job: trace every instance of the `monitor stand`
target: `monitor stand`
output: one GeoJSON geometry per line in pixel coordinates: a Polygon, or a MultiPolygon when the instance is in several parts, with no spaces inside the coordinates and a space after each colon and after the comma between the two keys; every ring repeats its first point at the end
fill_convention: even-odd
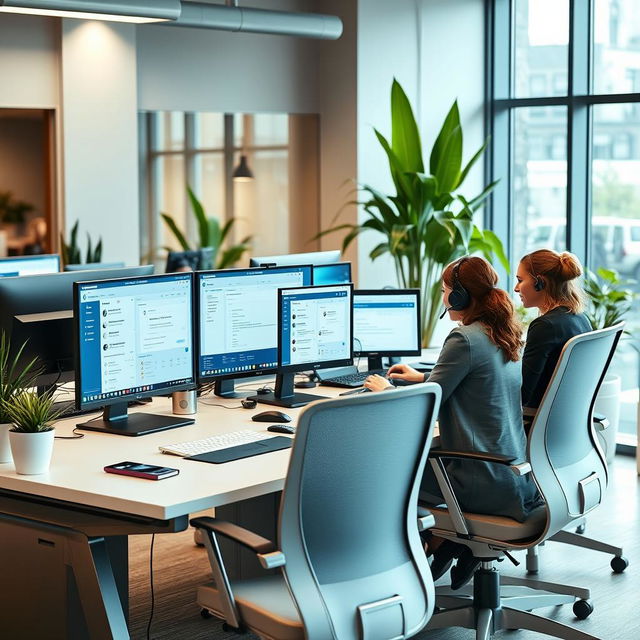
{"type": "Polygon", "coordinates": [[[235,391],[235,381],[232,379],[220,379],[215,381],[214,386],[214,395],[223,398],[245,398],[251,395],[254,391],[235,391]]]}
{"type": "Polygon", "coordinates": [[[250,399],[254,400],[260,403],[289,408],[295,408],[304,406],[316,400],[323,399],[327,397],[314,394],[294,393],[294,381],[295,373],[281,373],[276,376],[275,387],[275,391],[271,393],[251,396],[250,399]]]}
{"type": "Polygon", "coordinates": [[[77,425],[77,429],[109,433],[116,435],[133,436],[138,436],[192,424],[194,423],[194,419],[181,417],[159,415],[143,413],[127,414],[127,402],[107,406],[101,419],[94,419],[77,425]]]}
{"type": "Polygon", "coordinates": [[[383,364],[383,358],[380,354],[375,356],[368,356],[367,370],[370,371],[384,369],[383,364]]]}

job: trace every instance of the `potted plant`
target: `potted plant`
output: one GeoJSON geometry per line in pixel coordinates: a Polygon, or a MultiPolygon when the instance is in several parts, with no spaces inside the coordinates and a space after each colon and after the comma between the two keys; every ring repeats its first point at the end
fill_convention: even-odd
{"type": "Polygon", "coordinates": [[[12,422],[12,427],[9,431],[10,444],[15,467],[18,474],[30,475],[46,473],[49,469],[55,435],[53,423],[61,414],[61,410],[54,408],[53,391],[40,395],[32,391],[22,390],[3,403],[4,410],[12,422]]]}
{"type": "Polygon", "coordinates": [[[5,408],[6,403],[10,402],[14,396],[24,389],[33,386],[36,378],[40,371],[36,358],[26,362],[21,362],[26,343],[21,346],[16,352],[12,352],[10,341],[3,330],[0,334],[0,463],[6,463],[12,460],[8,433],[11,426],[11,419],[5,408]]]}
{"type": "Polygon", "coordinates": [[[343,243],[343,250],[362,232],[371,230],[383,235],[383,240],[369,254],[372,261],[386,253],[393,258],[399,287],[420,288],[422,293],[422,345],[428,348],[442,308],[440,282],[443,269],[448,263],[467,253],[481,252],[487,259],[498,258],[508,273],[509,265],[501,242],[493,232],[481,229],[474,224],[474,214],[485,202],[497,183],[491,182],[476,197],[466,198],[459,191],[469,172],[486,148],[487,140],[463,168],[463,135],[457,102],[453,103],[430,152],[428,168],[424,165],[420,136],[410,103],[400,84],[394,79],[391,91],[391,109],[392,131],[391,144],[379,131],[373,130],[386,154],[396,194],[386,194],[367,184],[360,187],[366,198],[351,203],[363,206],[366,218],[362,223],[337,225],[320,233],[317,237],[340,230],[347,230],[343,243]]]}
{"type": "MultiPolygon", "coordinates": [[[[69,244],[66,243],[63,235],[61,233],[61,247],[62,261],[64,266],[71,264],[82,264],[82,257],[80,249],[77,243],[77,237],[79,221],[76,221],[71,230],[69,244]]],[[[101,262],[102,256],[102,239],[100,238],[94,249],[90,235],[87,232],[87,238],[86,263],[97,263],[101,262]]]]}
{"type": "Polygon", "coordinates": [[[235,218],[231,218],[222,227],[216,218],[207,216],[203,206],[191,188],[187,185],[187,191],[193,214],[196,219],[199,237],[197,245],[193,246],[187,241],[186,236],[178,227],[174,219],[168,213],[160,213],[163,219],[183,250],[187,251],[202,248],[213,248],[212,264],[201,266],[205,269],[215,268],[222,269],[230,267],[236,264],[245,251],[249,249],[252,236],[245,237],[239,244],[231,246],[223,250],[221,248],[228,236],[235,222],[235,218]]]}
{"type": "MultiPolygon", "coordinates": [[[[615,270],[600,268],[594,273],[587,270],[584,281],[584,288],[588,298],[586,314],[594,330],[612,326],[622,321],[630,309],[633,302],[637,295],[629,286],[633,281],[622,280],[615,270]]],[[[596,412],[605,415],[610,425],[606,430],[597,432],[606,456],[607,463],[612,464],[616,448],[616,438],[619,424],[620,408],[621,379],[618,374],[607,373],[598,394],[594,408],[596,412]]]]}

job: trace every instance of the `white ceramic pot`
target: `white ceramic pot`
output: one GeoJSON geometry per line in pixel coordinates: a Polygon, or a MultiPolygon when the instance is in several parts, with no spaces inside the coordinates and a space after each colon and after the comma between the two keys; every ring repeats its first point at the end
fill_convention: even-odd
{"type": "Polygon", "coordinates": [[[9,431],[9,437],[15,468],[17,473],[25,475],[31,475],[42,474],[48,472],[52,455],[55,434],[55,430],[52,429],[48,431],[32,433],[26,433],[9,431]]]}
{"type": "Polygon", "coordinates": [[[0,426],[0,464],[5,463],[11,462],[12,458],[9,440],[9,429],[13,426],[9,423],[2,423],[0,426]]]}
{"type": "Polygon", "coordinates": [[[605,454],[607,463],[611,464],[614,459],[616,448],[616,439],[619,423],[620,407],[621,380],[620,376],[614,374],[610,374],[605,377],[598,393],[594,407],[594,412],[602,414],[606,417],[609,422],[609,427],[603,431],[597,431],[600,444],[605,454]]]}

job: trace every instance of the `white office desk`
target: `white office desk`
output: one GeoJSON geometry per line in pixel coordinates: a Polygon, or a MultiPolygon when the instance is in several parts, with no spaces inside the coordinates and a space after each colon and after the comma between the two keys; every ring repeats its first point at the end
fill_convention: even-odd
{"type": "MultiPolygon", "coordinates": [[[[247,428],[266,432],[267,423],[251,422],[251,415],[273,408],[260,404],[253,410],[240,409],[232,410],[205,404],[210,403],[239,406],[240,400],[209,397],[199,402],[196,424],[138,437],[118,436],[87,431],[81,440],[56,440],[50,472],[39,476],[17,475],[12,463],[0,465],[0,564],[12,581],[21,583],[27,573],[24,594],[15,588],[7,598],[0,599],[0,618],[10,623],[2,629],[14,640],[38,636],[50,638],[129,638],[126,622],[127,601],[127,535],[142,533],[175,532],[187,527],[189,514],[211,507],[223,508],[224,516],[246,525],[267,519],[262,534],[274,535],[276,494],[283,487],[289,456],[288,449],[218,465],[192,461],[158,452],[159,446],[247,428]],[[103,466],[126,460],[180,468],[180,475],[157,482],[104,473],[103,466]],[[68,580],[69,570],[75,578],[80,604],[66,615],[69,606],[64,592],[76,589],[68,580]],[[38,610],[37,618],[44,621],[44,635],[34,626],[22,637],[26,623],[34,623],[33,608],[38,610]],[[248,509],[238,511],[237,505],[248,505],[248,509]],[[39,588],[43,602],[37,602],[39,588]]],[[[65,419],[56,424],[57,435],[71,435],[75,425],[93,415],[65,419]]],[[[131,410],[170,414],[170,399],[158,398],[151,405],[131,410]]],[[[314,393],[334,397],[343,390],[319,386],[314,393]]],[[[300,409],[285,409],[295,422],[300,409]]]]}
{"type": "MultiPolygon", "coordinates": [[[[251,429],[271,436],[266,430],[268,423],[251,422],[251,416],[271,408],[262,404],[252,410],[241,409],[231,410],[204,404],[210,402],[238,407],[239,400],[209,397],[199,403],[196,424],[137,437],[128,437],[81,430],[85,437],[77,440],[56,440],[50,471],[46,475],[31,476],[17,475],[11,463],[0,465],[0,488],[109,510],[164,520],[253,497],[282,489],[289,457],[288,449],[219,465],[186,460],[179,457],[160,453],[157,447],[177,442],[194,440],[221,433],[244,429],[251,429]],[[153,482],[135,478],[106,474],[102,467],[126,460],[179,468],[180,475],[165,480],[153,482]]],[[[144,412],[171,415],[171,400],[159,397],[148,407],[130,409],[130,412],[144,412]]],[[[61,420],[56,426],[57,435],[71,435],[76,424],[94,416],[90,415],[61,420]]],[[[284,409],[294,420],[300,409],[284,409]]]]}

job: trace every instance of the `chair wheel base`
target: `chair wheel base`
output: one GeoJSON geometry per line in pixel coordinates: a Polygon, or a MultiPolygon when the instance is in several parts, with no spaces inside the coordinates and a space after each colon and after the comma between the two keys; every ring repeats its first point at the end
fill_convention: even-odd
{"type": "Polygon", "coordinates": [[[610,565],[614,573],[620,573],[624,572],[627,567],[629,566],[629,562],[627,558],[623,556],[616,556],[611,560],[610,565]]]}
{"type": "Polygon", "coordinates": [[[573,606],[573,610],[574,614],[578,619],[583,620],[590,616],[594,609],[592,603],[588,600],[577,600],[573,606]]]}
{"type": "Polygon", "coordinates": [[[577,526],[575,530],[575,533],[580,534],[584,534],[584,533],[586,529],[586,525],[584,524],[580,524],[582,525],[577,526]]]}
{"type": "Polygon", "coordinates": [[[212,617],[213,617],[211,613],[208,609],[204,608],[203,607],[200,611],[200,614],[203,619],[208,619],[212,617]]]}

